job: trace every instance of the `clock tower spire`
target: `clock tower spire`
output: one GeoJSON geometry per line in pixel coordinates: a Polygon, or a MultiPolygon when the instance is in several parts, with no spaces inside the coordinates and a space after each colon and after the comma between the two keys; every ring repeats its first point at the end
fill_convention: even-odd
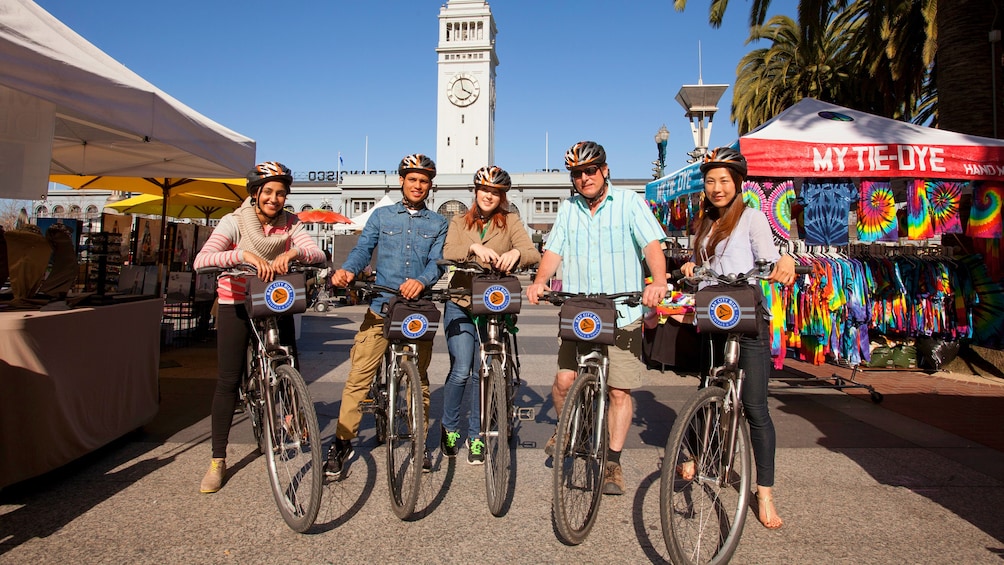
{"type": "Polygon", "coordinates": [[[480,167],[494,164],[495,77],[498,60],[495,50],[496,27],[488,2],[481,0],[450,0],[440,9],[439,20],[437,114],[437,168],[440,173],[473,173],[480,167]]]}

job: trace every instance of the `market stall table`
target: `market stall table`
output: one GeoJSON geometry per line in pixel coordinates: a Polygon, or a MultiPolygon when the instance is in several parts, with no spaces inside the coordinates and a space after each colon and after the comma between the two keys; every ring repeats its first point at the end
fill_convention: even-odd
{"type": "Polygon", "coordinates": [[[164,300],[158,298],[58,311],[0,311],[0,478],[0,488],[50,471],[110,442],[152,420],[158,409],[159,333],[164,300]]]}

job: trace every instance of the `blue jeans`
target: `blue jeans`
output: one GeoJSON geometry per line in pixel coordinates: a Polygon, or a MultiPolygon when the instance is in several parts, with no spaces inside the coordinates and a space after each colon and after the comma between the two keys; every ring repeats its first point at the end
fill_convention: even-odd
{"type": "Polygon", "coordinates": [[[468,437],[472,439],[478,437],[480,430],[480,380],[478,363],[479,355],[479,336],[475,326],[465,311],[451,300],[445,304],[444,323],[450,360],[450,370],[444,386],[444,407],[442,424],[447,431],[459,431],[461,407],[467,386],[470,409],[468,437]]]}

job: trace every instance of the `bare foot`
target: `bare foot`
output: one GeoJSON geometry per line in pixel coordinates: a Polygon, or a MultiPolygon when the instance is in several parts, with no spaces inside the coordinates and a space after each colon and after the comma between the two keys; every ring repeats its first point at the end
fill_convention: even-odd
{"type": "Polygon", "coordinates": [[[757,492],[758,510],[758,519],[767,529],[778,529],[784,524],[778,514],[774,504],[772,495],[768,494],[761,494],[757,492]]]}
{"type": "Polygon", "coordinates": [[[685,461],[677,465],[676,472],[679,477],[687,481],[693,480],[696,473],[696,468],[694,460],[693,459],[685,461]]]}

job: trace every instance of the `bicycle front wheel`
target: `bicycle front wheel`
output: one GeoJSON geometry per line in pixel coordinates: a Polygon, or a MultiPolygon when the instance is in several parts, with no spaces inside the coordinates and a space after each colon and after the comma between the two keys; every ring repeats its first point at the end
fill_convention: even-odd
{"type": "Polygon", "coordinates": [[[264,402],[262,392],[259,388],[259,365],[260,361],[257,355],[257,348],[250,343],[246,351],[245,373],[242,377],[242,395],[246,414],[251,423],[259,454],[263,456],[266,452],[262,421],[264,413],[264,402]]]}
{"type": "Polygon", "coordinates": [[[670,433],[662,466],[660,488],[660,518],[665,542],[672,561],[679,564],[715,564],[728,562],[738,546],[744,525],[751,490],[750,443],[745,419],[740,418],[736,435],[731,468],[726,472],[729,429],[733,410],[739,409],[727,401],[727,392],[719,387],[708,387],[699,391],[682,410],[670,433]]]}
{"type": "Polygon", "coordinates": [[[553,491],[552,512],[557,530],[562,541],[575,546],[585,540],[595,521],[600,502],[607,447],[606,426],[599,416],[602,393],[599,378],[595,368],[581,369],[566,397],[557,429],[553,470],[553,491]]]}
{"type": "Polygon", "coordinates": [[[270,410],[272,419],[266,418],[266,460],[272,491],[281,515],[290,528],[301,533],[305,531],[314,523],[320,507],[322,493],[324,453],[315,409],[303,378],[297,370],[287,365],[281,365],[275,369],[275,381],[271,388],[270,410]]]}
{"type": "Polygon", "coordinates": [[[386,449],[388,482],[393,511],[400,519],[407,519],[414,511],[420,488],[425,442],[425,429],[423,396],[419,372],[415,364],[409,360],[401,360],[399,374],[388,375],[389,390],[388,423],[386,449]]]}
{"type": "Polygon", "coordinates": [[[485,404],[486,412],[486,427],[482,431],[485,441],[485,476],[487,500],[489,509],[494,516],[503,516],[505,509],[505,504],[510,494],[510,483],[513,451],[510,446],[510,412],[506,378],[499,359],[493,359],[489,365],[484,384],[487,396],[485,404]]]}

